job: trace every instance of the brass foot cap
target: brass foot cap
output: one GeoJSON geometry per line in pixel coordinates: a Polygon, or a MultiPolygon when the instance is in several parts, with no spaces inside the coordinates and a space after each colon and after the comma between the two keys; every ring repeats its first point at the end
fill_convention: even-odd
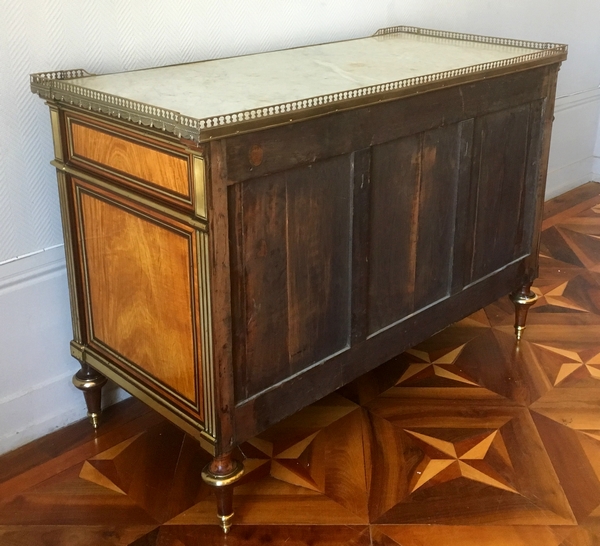
{"type": "Polygon", "coordinates": [[[525,330],[525,326],[516,326],[515,328],[515,332],[517,341],[520,341],[522,336],[522,332],[525,330]]]}
{"type": "Polygon", "coordinates": [[[230,530],[232,526],[232,521],[234,514],[232,513],[228,515],[219,515],[218,518],[219,518],[221,527],[225,535],[226,534],[230,531],[230,530]]]}
{"type": "Polygon", "coordinates": [[[243,464],[234,460],[233,463],[233,468],[231,472],[225,475],[216,475],[211,472],[210,471],[208,466],[204,468],[201,474],[204,482],[210,486],[215,487],[225,487],[233,484],[241,478],[244,472],[243,464]]]}
{"type": "Polygon", "coordinates": [[[100,417],[100,413],[88,412],[88,418],[94,429],[97,430],[99,426],[100,417]]]}
{"type": "Polygon", "coordinates": [[[516,305],[531,306],[537,301],[538,297],[532,290],[526,295],[520,293],[516,294],[512,294],[510,297],[514,304],[516,305]]]}
{"type": "Polygon", "coordinates": [[[100,389],[107,383],[107,378],[100,376],[92,378],[86,377],[82,378],[75,374],[72,379],[73,385],[80,390],[85,391],[100,389]]]}

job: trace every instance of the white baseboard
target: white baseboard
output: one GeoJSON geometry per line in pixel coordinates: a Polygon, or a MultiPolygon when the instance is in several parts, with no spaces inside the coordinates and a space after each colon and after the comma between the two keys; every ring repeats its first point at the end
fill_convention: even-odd
{"type": "Polygon", "coordinates": [[[32,284],[38,283],[53,277],[60,276],[65,274],[65,261],[63,244],[54,247],[30,254],[26,256],[19,257],[0,263],[0,296],[8,292],[15,290],[21,290],[32,284]]]}
{"type": "Polygon", "coordinates": [[[600,87],[596,87],[568,95],[557,97],[555,107],[555,113],[560,113],[566,110],[573,108],[584,106],[591,103],[598,102],[600,99],[600,87]]]}
{"type": "Polygon", "coordinates": [[[600,157],[594,157],[593,160],[593,169],[592,180],[595,181],[600,182],[600,157]]]}
{"type": "Polygon", "coordinates": [[[572,164],[548,172],[545,200],[551,199],[563,193],[588,182],[594,180],[593,165],[593,157],[589,157],[580,160],[572,164]]]}
{"type": "MultiPolygon", "coordinates": [[[[27,390],[0,400],[0,431],[4,431],[0,438],[0,454],[8,452],[45,435],[79,420],[86,418],[86,409],[83,396],[72,384],[71,377],[79,367],[76,362],[74,368],[62,375],[34,386],[27,390]]],[[[103,388],[103,406],[105,407],[123,399],[130,395],[112,383],[103,388]]]]}
{"type": "Polygon", "coordinates": [[[600,114],[600,88],[594,88],[585,91],[558,98],[556,104],[547,182],[546,199],[550,199],[584,183],[594,179],[594,174],[599,172],[596,168],[594,157],[594,148],[600,114]]]}
{"type": "Polygon", "coordinates": [[[0,437],[0,453],[4,453],[15,449],[52,431],[85,417],[86,413],[83,397],[72,386],[70,378],[77,369],[76,362],[75,367],[70,371],[37,385],[33,385],[29,390],[19,392],[0,400],[0,429],[3,433],[0,437]]]}
{"type": "MultiPolygon", "coordinates": [[[[62,247],[55,248],[5,262],[0,267],[0,454],[10,451],[59,428],[85,417],[86,411],[83,396],[71,383],[71,377],[79,368],[79,364],[70,356],[69,342],[72,337],[64,255],[62,247]]],[[[112,385],[104,397],[106,405],[122,399],[128,395],[112,385]]]]}

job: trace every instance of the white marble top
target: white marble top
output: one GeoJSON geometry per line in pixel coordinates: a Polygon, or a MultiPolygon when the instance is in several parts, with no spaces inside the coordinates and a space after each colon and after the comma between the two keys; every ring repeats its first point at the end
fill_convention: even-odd
{"type": "Polygon", "coordinates": [[[155,127],[196,141],[238,131],[242,122],[245,129],[292,121],[304,117],[397,96],[405,90],[426,85],[431,89],[458,78],[462,81],[481,78],[483,74],[496,69],[510,71],[518,64],[556,62],[566,59],[566,46],[468,35],[408,27],[393,27],[366,38],[251,55],[105,75],[90,75],[81,69],[31,75],[32,90],[44,98],[53,99],[155,127]]]}
{"type": "Polygon", "coordinates": [[[490,44],[434,38],[409,34],[394,34],[272,52],[121,73],[89,77],[70,80],[75,85],[179,112],[190,117],[202,119],[366,87],[525,55],[536,50],[490,44]]]}

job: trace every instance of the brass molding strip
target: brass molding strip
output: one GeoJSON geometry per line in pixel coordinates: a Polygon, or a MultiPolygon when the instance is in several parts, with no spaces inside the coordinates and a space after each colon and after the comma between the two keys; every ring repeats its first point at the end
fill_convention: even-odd
{"type": "Polygon", "coordinates": [[[192,155],[193,167],[194,201],[195,211],[196,215],[202,219],[207,220],[206,180],[205,162],[203,157],[192,155]]]}
{"type": "Polygon", "coordinates": [[[210,278],[208,234],[202,232],[197,235],[198,248],[200,299],[201,326],[202,332],[202,367],[204,394],[203,392],[205,425],[208,432],[214,435],[216,434],[216,416],[215,401],[213,347],[210,278]]]}
{"type": "Polygon", "coordinates": [[[199,142],[252,130],[282,125],[308,118],[408,95],[441,88],[472,80],[483,73],[490,77],[523,70],[529,67],[559,62],[567,58],[567,45],[499,38],[441,31],[404,26],[381,29],[374,36],[389,36],[401,33],[426,36],[431,38],[467,41],[537,50],[516,57],[410,78],[360,88],[347,91],[312,97],[250,110],[228,113],[215,117],[199,119],[186,116],[181,113],[79,86],[68,81],[74,78],[80,78],[92,75],[80,69],[75,70],[32,74],[30,78],[31,90],[46,99],[56,100],[169,132],[179,137],[199,142]]]}
{"type": "Polygon", "coordinates": [[[60,124],[60,115],[58,109],[55,105],[48,103],[50,113],[51,125],[53,140],[55,158],[60,161],[64,161],[64,155],[62,143],[60,124]]]}
{"type": "Polygon", "coordinates": [[[71,356],[80,361],[85,361],[84,358],[84,346],[80,343],[82,342],[77,342],[76,340],[72,340],[70,344],[70,352],[71,356]]]}
{"type": "Polygon", "coordinates": [[[198,220],[155,202],[137,193],[121,187],[113,183],[107,182],[78,169],[67,165],[60,161],[55,160],[50,162],[59,172],[63,172],[80,179],[91,183],[152,209],[164,214],[202,231],[208,231],[208,224],[204,221],[198,220]]]}
{"type": "Polygon", "coordinates": [[[71,225],[72,221],[70,211],[66,175],[62,172],[57,170],[57,178],[61,217],[63,231],[65,255],[71,314],[72,327],[74,340],[81,344],[82,337],[77,286],[76,284],[75,263],[73,252],[73,248],[74,244],[71,229],[71,225]]]}
{"type": "Polygon", "coordinates": [[[142,384],[137,382],[131,377],[122,375],[119,369],[89,347],[71,342],[71,354],[81,354],[78,359],[88,364],[103,375],[112,380],[131,394],[171,421],[199,441],[202,447],[211,454],[215,456],[215,439],[205,431],[203,425],[163,399],[155,397],[153,393],[142,384]]]}

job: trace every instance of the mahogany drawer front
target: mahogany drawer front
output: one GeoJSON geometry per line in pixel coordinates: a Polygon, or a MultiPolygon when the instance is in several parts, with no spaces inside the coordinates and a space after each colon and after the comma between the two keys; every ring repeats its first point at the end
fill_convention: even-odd
{"type": "Polygon", "coordinates": [[[95,123],[93,118],[83,118],[66,114],[66,129],[70,163],[74,165],[111,178],[136,190],[172,203],[182,204],[191,209],[194,199],[192,165],[193,161],[183,149],[179,150],[160,141],[153,141],[143,135],[122,131],[116,126],[95,123]]]}
{"type": "Polygon", "coordinates": [[[210,320],[207,287],[207,234],[166,215],[124,198],[92,183],[72,177],[71,182],[76,224],[76,237],[83,288],[87,344],[102,355],[118,369],[122,370],[175,407],[201,421],[207,429],[211,430],[211,397],[206,394],[211,387],[210,320]]]}

